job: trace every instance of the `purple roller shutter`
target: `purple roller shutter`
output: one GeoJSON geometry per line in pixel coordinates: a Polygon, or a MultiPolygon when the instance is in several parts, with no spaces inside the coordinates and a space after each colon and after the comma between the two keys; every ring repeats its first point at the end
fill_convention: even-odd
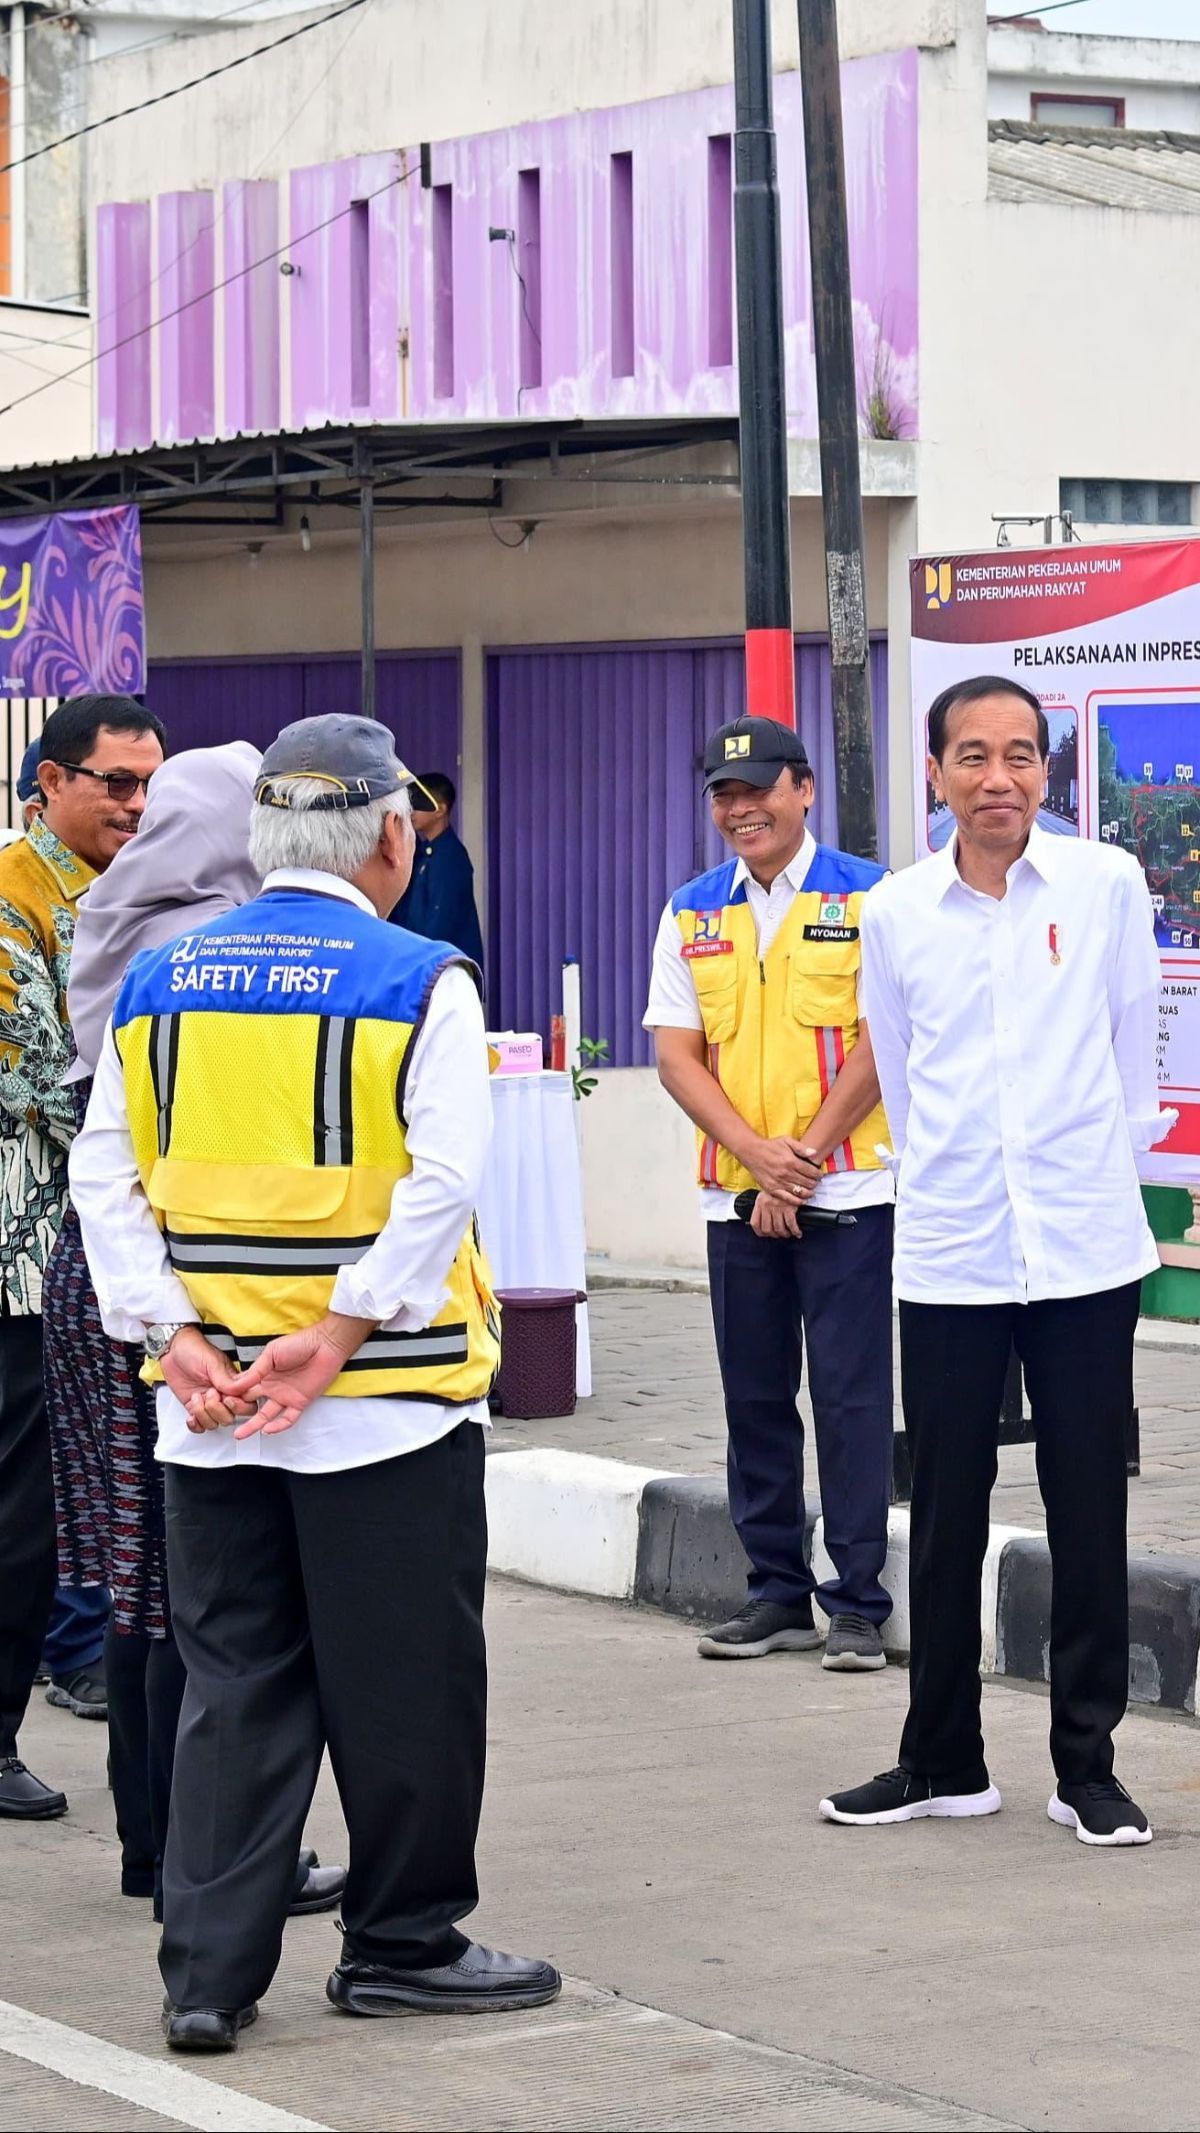
{"type": "Polygon", "coordinates": [[[695,871],[702,855],[697,852],[696,699],[694,649],[616,648],[497,653],[488,662],[490,794],[489,877],[491,885],[490,1018],[497,1025],[539,1031],[548,1041],[551,1016],[560,1007],[561,965],[568,955],[581,961],[583,1034],[607,1039],[614,1064],[646,1063],[651,1051],[640,1023],[646,997],[653,930],[668,894],[695,871]]]}
{"type": "MultiPolygon", "coordinates": [[[[488,1013],[493,1025],[538,1031],[548,1041],[551,1017],[559,1008],[563,959],[575,955],[581,966],[584,1035],[607,1038],[614,1065],[647,1064],[653,1049],[641,1028],[653,935],[670,891],[724,853],[703,805],[699,769],[705,736],[744,709],[744,661],[741,643],[718,643],[555,648],[494,652],[488,658],[490,952],[488,1013]]],[[[828,645],[822,640],[801,640],[796,647],[799,721],[817,780],[814,833],[825,842],[837,841],[828,645]]],[[[871,646],[881,849],[887,850],[886,642],[871,646]]]]}
{"type": "MultiPolygon", "coordinates": [[[[357,712],[360,701],[360,662],[354,653],[312,659],[151,662],[146,700],[167,726],[171,752],[244,738],[263,749],[284,724],[326,711],[357,712]]],[[[400,752],[412,769],[457,771],[460,742],[460,665],[457,653],[385,653],[377,658],[377,716],[395,732],[400,752]]]]}

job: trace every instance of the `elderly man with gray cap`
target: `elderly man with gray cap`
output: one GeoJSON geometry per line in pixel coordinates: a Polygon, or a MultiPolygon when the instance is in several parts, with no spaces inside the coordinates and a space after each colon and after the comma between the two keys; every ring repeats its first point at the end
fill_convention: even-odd
{"type": "Polygon", "coordinates": [[[479,1947],[457,1929],[477,1901],[474,1851],[485,1769],[483,1430],[498,1353],[498,1321],[472,1209],[492,1126],[478,972],[454,950],[384,923],[408,882],[414,846],[406,772],[382,724],[330,715],[288,726],[263,757],[250,844],[263,893],[227,917],[135,958],[115,1005],[71,1182],[107,1332],[143,1342],[159,1388],[159,1458],[165,1462],[168,1569],[175,1632],[187,1670],[164,1869],[164,2030],[176,2050],[233,2050],[276,1970],[302,1826],[327,1744],[351,1839],[342,1956],[326,1987],[334,2006],[354,2014],[497,2011],[542,2005],[560,1990],[553,1967],[479,1947]]]}
{"type": "Polygon", "coordinates": [[[707,1233],[712,1311],[727,1412],[729,1507],[749,1563],[748,1604],[699,1641],[703,1657],[737,1659],[817,1647],[814,1599],[830,1619],[822,1665],[838,1672],[874,1672],[886,1664],[881,1632],[892,1604],[880,1578],[886,1558],[892,1439],[891,1273],[893,1189],[879,1150],[888,1137],[868,1035],[858,1004],[861,906],[884,870],[815,841],[806,823],[815,795],[812,768],[796,731],[772,719],[745,715],[710,736],[703,760],[712,820],[732,856],[675,892],[664,911],[655,945],[645,1025],[654,1032],[660,1080],[697,1128],[697,1178],[707,1233]],[[819,1456],[824,1538],[833,1573],[818,1583],[806,1554],[802,1424],[796,1406],[805,1344],[819,1456]]]}

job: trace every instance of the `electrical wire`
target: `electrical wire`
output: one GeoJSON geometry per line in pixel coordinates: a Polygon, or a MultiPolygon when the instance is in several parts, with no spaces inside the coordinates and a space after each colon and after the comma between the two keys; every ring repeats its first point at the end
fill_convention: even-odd
{"type": "MultiPolygon", "coordinates": [[[[248,176],[252,182],[275,155],[304,112],[329,79],[364,20],[373,0],[365,0],[365,11],[360,14],[304,98],[296,105],[283,129],[272,142],[248,176]]],[[[208,232],[201,228],[172,259],[162,263],[148,282],[122,296],[120,307],[156,290],[167,272],[179,266],[208,232]]],[[[36,345],[69,346],[80,331],[86,330],[93,322],[87,319],[58,339],[46,339],[36,345]]],[[[96,333],[113,315],[118,306],[114,305],[95,319],[96,333]]],[[[226,222],[229,210],[227,203],[221,207],[220,222],[226,222]]],[[[35,345],[31,336],[28,341],[18,340],[16,346],[35,345]]]]}
{"type": "Polygon", "coordinates": [[[0,406],[0,419],[59,383],[91,370],[104,357],[110,356],[202,302],[332,226],[359,206],[365,205],[418,174],[420,166],[418,162],[396,173],[382,185],[346,205],[307,230],[292,234],[288,241],[187,299],[146,326],[139,328],[98,350],[82,362],[56,376],[49,376],[45,385],[35,387],[0,406]]]}
{"type": "Polygon", "coordinates": [[[1014,14],[999,16],[988,15],[988,27],[1024,21],[1035,22],[1044,14],[1055,12],[1081,4],[1085,4],[1085,0],[1050,0],[1048,5],[1037,5],[1035,0],[1035,4],[1014,14]]]}
{"type": "Polygon", "coordinates": [[[342,4],[324,16],[300,25],[269,43],[240,54],[215,67],[132,105],[91,121],[1,165],[0,177],[124,118],[140,114],[269,53],[366,5],[368,0],[342,0],[342,4]]]}

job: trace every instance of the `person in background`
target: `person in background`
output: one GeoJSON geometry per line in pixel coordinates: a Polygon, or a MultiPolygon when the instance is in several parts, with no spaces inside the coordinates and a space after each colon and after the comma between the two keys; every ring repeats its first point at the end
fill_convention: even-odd
{"type": "Polygon", "coordinates": [[[796,731],[769,718],[743,717],[715,732],[706,746],[703,771],[714,823],[733,856],[677,891],[663,914],[654,948],[646,1027],[654,1032],[659,1079],[696,1126],[702,1210],[706,1219],[712,1310],[726,1405],[730,1512],[750,1564],[748,1604],[699,1640],[703,1657],[738,1659],[817,1646],[813,1599],[831,1619],[822,1665],[836,1671],[876,1671],[886,1664],[881,1632],[892,1606],[883,1584],[893,1441],[891,1258],[894,1190],[879,1151],[889,1136],[857,991],[862,913],[884,870],[816,842],[806,826],[815,795],[812,771],[796,731]],[[834,1575],[818,1586],[805,1552],[803,1426],[796,1405],[805,1342],[819,1457],[824,1536],[834,1575]],[[806,1205],[853,1220],[801,1234],[796,1217],[806,1205]],[[758,1189],[751,1221],[736,1219],[737,1195],[758,1189]]]}
{"type": "Polygon", "coordinates": [[[1037,824],[1050,757],[1048,723],[1037,697],[1013,680],[981,675],[946,689],[928,713],[929,778],[957,824],[944,850],[883,884],[863,910],[864,981],[877,1065],[899,1161],[896,1266],[905,1422],[912,1462],[910,1704],[896,1768],[819,1803],[824,1820],[863,1825],[994,1814],[1002,1804],[985,1762],[981,1718],[981,1591],[1004,1381],[1015,1345],[1030,1399],[1052,1570],[1049,1654],[1051,1755],[1057,1780],[1047,1813],[1091,1847],[1146,1845],[1150,1824],[1115,1776],[1113,1734],[1127,1706],[1129,1652],[1126,1447],[1141,1278],[1159,1265],[1138,1185],[1136,1156],[1163,1138],[1176,1114],[1160,1112],[1156,1065],[1160,972],[1149,892],[1133,855],[1098,842],[1049,836],[1037,824]]]}
{"type": "MultiPolygon", "coordinates": [[[[56,1591],[36,1681],[46,1685],[47,1701],[70,1711],[76,1717],[104,1721],[107,1716],[107,1677],[102,1655],[110,1598],[102,1582],[84,1586],[74,1581],[60,1583],[56,1591]]],[[[44,799],[37,777],[44,744],[40,734],[29,742],[23,756],[16,784],[16,796],[21,806],[22,830],[12,832],[10,841],[17,841],[43,813],[44,799]]]]}
{"type": "Polygon", "coordinates": [[[42,811],[44,800],[38,781],[38,766],[41,759],[42,739],[39,734],[30,742],[23,755],[16,786],[16,797],[21,806],[23,829],[28,830],[32,822],[42,811]]]}
{"type": "MultiPolygon", "coordinates": [[[[112,1590],[112,1610],[105,1642],[111,1781],[122,1854],[121,1889],[127,1896],[151,1898],[158,1918],[175,1743],[186,1675],[172,1633],[166,1578],[162,1467],[155,1460],[156,1420],[154,1390],[142,1381],[143,1349],[105,1336],[74,1205],[69,1201],[43,1285],[47,1405],[55,1467],[61,1577],[74,1588],[112,1590]]],[[[67,1077],[82,1125],[96,1062],[117,991],[133,954],[210,923],[257,894],[260,882],[247,853],[253,788],[261,758],[256,748],[241,742],[183,753],[166,763],[153,781],[139,836],[80,900],[67,1001],[76,1056],[67,1077]]],[[[344,1888],[344,1869],[323,1866],[307,1847],[299,1855],[290,1913],[309,1913],[335,1907],[344,1888]]]]}
{"type": "Polygon", "coordinates": [[[54,1485],[43,1381],[42,1284],[67,1197],[66,1153],[75,1131],[74,1105],[62,1081],[72,1056],[65,996],[78,898],[137,833],[150,778],[163,761],[163,727],[130,697],[90,695],[68,701],[52,714],[43,731],[38,776],[45,807],[24,838],[0,852],[0,1152],[3,1181],[0,1215],[0,1818],[41,1819],[66,1813],[66,1797],[34,1776],[17,1756],[17,1738],[39,1664],[54,1597],[56,1564],[54,1485]]]}
{"type": "Polygon", "coordinates": [[[382,924],[407,884],[413,849],[406,772],[380,723],[330,714],[287,726],[263,756],[249,849],[263,892],[229,917],[137,957],[118,994],[70,1177],[106,1332],[144,1345],[165,1380],[157,1396],[172,1617],[187,1672],[163,1876],[164,2031],[175,2051],[233,2051],[277,1968],[300,1835],[327,1742],[351,1840],[341,1957],[326,1987],[334,2006],[356,2016],[515,2010],[549,2003],[561,1988],[555,1968],[478,1946],[457,1929],[477,1901],[475,1850],[486,1754],[484,1423],[499,1353],[498,1320],[472,1209],[492,1129],[488,1053],[475,971],[455,949],[382,924]]]}
{"type": "Polygon", "coordinates": [[[444,773],[432,772],[412,782],[412,823],[417,838],[411,883],[392,916],[393,922],[427,939],[449,941],[482,970],[484,958],[482,937],[475,901],[472,863],[450,820],[456,799],[456,786],[444,773]]]}

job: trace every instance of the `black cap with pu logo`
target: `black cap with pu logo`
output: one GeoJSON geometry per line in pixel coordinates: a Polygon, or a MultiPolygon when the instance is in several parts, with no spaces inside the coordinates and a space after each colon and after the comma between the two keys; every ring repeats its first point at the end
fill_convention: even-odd
{"type": "Polygon", "coordinates": [[[804,745],[795,730],[771,718],[746,715],[718,729],[706,743],[704,758],[704,790],[706,794],[725,781],[736,781],[766,789],[773,785],[787,765],[793,764],[803,771],[812,773],[804,745]]]}

